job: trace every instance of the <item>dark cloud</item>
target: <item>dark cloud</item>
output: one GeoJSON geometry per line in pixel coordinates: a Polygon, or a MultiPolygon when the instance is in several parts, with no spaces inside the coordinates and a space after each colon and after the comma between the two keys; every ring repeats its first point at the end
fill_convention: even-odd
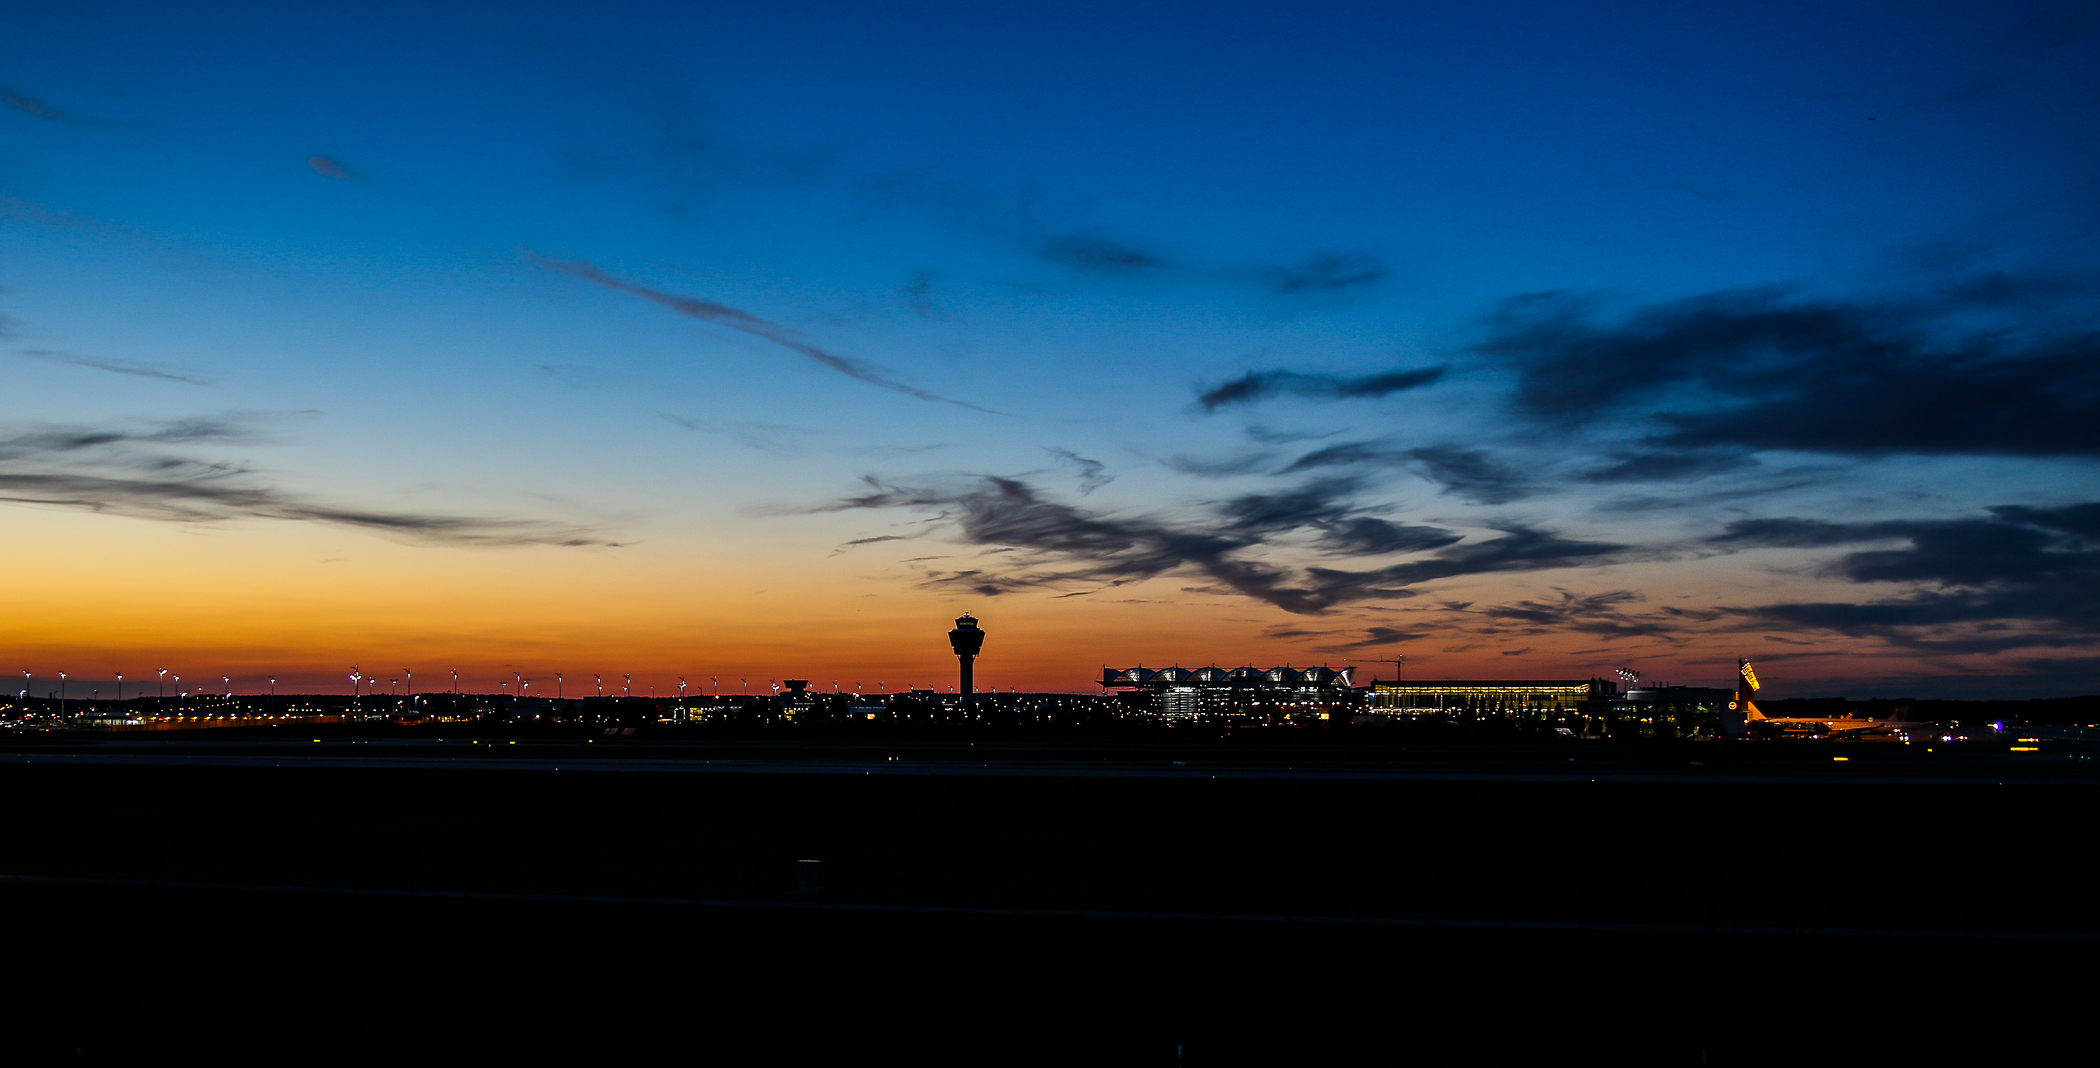
{"type": "Polygon", "coordinates": [[[2045,509],[2022,506],[2000,506],[1989,509],[1992,514],[2005,521],[2067,533],[2092,541],[2100,542],[2100,503],[2087,503],[2051,509],[2045,509]]]}
{"type": "MultiPolygon", "coordinates": [[[[1687,624],[1715,619],[1715,613],[1688,613],[1683,610],[1666,609],[1637,614],[1629,610],[1643,598],[1633,591],[1620,590],[1588,595],[1561,590],[1558,600],[1528,600],[1476,609],[1476,614],[1497,624],[1514,625],[1514,633],[1529,635],[1562,632],[1584,633],[1611,639],[1639,637],[1677,640],[1686,632],[1687,624]]],[[[1506,629],[1498,629],[1497,633],[1512,633],[1506,629]]]]}
{"type": "Polygon", "coordinates": [[[1106,467],[1102,462],[1081,456],[1067,449],[1053,447],[1047,449],[1058,464],[1071,466],[1076,469],[1081,495],[1085,496],[1115,480],[1115,476],[1102,474],[1106,467]]]}
{"type": "Polygon", "coordinates": [[[1433,446],[1408,450],[1407,457],[1418,464],[1425,477],[1442,485],[1446,492],[1478,504],[1500,504],[1529,495],[1532,491],[1524,477],[1514,469],[1481,451],[1450,446],[1433,446]]]}
{"type": "Polygon", "coordinates": [[[1243,429],[1243,433],[1251,440],[1264,445],[1282,445],[1331,438],[1347,432],[1341,428],[1319,432],[1280,430],[1259,425],[1249,425],[1243,429]]]}
{"type": "Polygon", "coordinates": [[[168,447],[253,442],[252,429],[237,419],[193,419],[140,428],[49,427],[0,431],[0,502],[72,508],[152,520],[197,523],[253,518],[347,526],[423,543],[460,546],[557,545],[614,545],[581,529],[539,521],[477,518],[425,513],[381,512],[318,502],[262,483],[251,470],[237,463],[207,460],[168,451],[168,447]]]}
{"type": "Polygon", "coordinates": [[[1296,473],[1314,469],[1363,465],[1398,465],[1410,467],[1422,477],[1443,487],[1444,492],[1477,504],[1499,504],[1529,496],[1534,491],[1530,481],[1519,472],[1481,450],[1445,445],[1399,449],[1374,442],[1345,442],[1310,452],[1283,468],[1281,473],[1296,473]]]}
{"type": "Polygon", "coordinates": [[[803,355],[825,367],[869,384],[924,400],[953,405],[991,414],[1000,414],[968,402],[943,397],[891,379],[870,364],[834,355],[802,338],[798,333],[740,310],[701,299],[673,295],[620,280],[583,261],[559,261],[527,251],[526,255],[542,266],[650,300],[685,315],[759,337],[803,355]]]}
{"type": "Polygon", "coordinates": [[[1281,293],[1295,293],[1311,291],[1330,291],[1366,286],[1383,278],[1388,273],[1386,265],[1375,257],[1357,254],[1324,253],[1311,256],[1297,264],[1272,268],[1268,274],[1275,288],[1281,293]]]}
{"type": "Polygon", "coordinates": [[[2063,280],[1996,276],[1906,300],[1817,300],[1774,289],[1724,292],[1646,307],[1607,320],[1594,302],[1554,293],[1517,298],[1498,310],[1479,352],[1514,363],[1522,376],[1514,399],[1519,411],[1544,424],[1569,429],[1603,419],[1644,420],[1656,429],[1647,442],[1658,448],[1734,450],[1785,449],[1850,455],[1937,454],[2040,456],[2100,456],[2100,338],[2085,330],[2046,327],[2062,317],[2040,313],[2037,306],[2066,302],[2063,280]]]}
{"type": "Polygon", "coordinates": [[[1164,266],[1162,260],[1124,245],[1101,238],[1077,235],[1065,235],[1047,240],[1039,246],[1038,253],[1042,258],[1083,271],[1108,273],[1127,274],[1164,266]]]}
{"type": "Polygon", "coordinates": [[[1273,452],[1255,452],[1214,460],[1207,460],[1178,454],[1164,461],[1165,465],[1175,471],[1193,476],[1218,478],[1249,474],[1264,468],[1276,458],[1273,452]]]}
{"type": "Polygon", "coordinates": [[[1434,632],[1385,626],[1374,626],[1366,629],[1362,639],[1344,644],[1341,649],[1359,649],[1390,646],[1425,640],[1435,636],[1434,632]]]}
{"type": "Polygon", "coordinates": [[[1440,380],[1448,370],[1446,364],[1429,367],[1350,377],[1277,370],[1247,373],[1239,378],[1201,392],[1197,400],[1206,412],[1237,404],[1250,404],[1277,396],[1295,396],[1334,399],[1376,397],[1430,385],[1440,380]]]}
{"type": "Polygon", "coordinates": [[[205,380],[146,365],[46,350],[18,350],[15,354],[19,357],[57,364],[82,367],[126,375],[208,387],[214,384],[205,380]]]}
{"type": "Polygon", "coordinates": [[[1338,554],[1364,556],[1423,551],[1444,547],[1462,540],[1461,536],[1447,529],[1430,526],[1400,524],[1375,517],[1357,516],[1332,521],[1324,526],[1320,545],[1338,554]]]}
{"type": "Polygon", "coordinates": [[[1501,527],[1501,537],[1468,545],[1435,528],[1361,525],[1364,515],[1348,501],[1359,485],[1347,478],[1325,478],[1282,492],[1244,495],[1213,503],[1211,521],[1182,523],[1088,511],[1048,499],[1020,479],[986,476],[955,486],[911,486],[868,479],[870,492],[822,507],[823,511],[899,508],[940,512],[965,543],[1023,550],[1006,569],[927,573],[930,585],[993,595],[1022,589],[1081,584],[1111,588],[1185,569],[1204,575],[1212,584],[1298,614],[1318,614],[1339,603],[1415,596],[1408,586],[1458,575],[1566,567],[1598,562],[1625,552],[1622,546],[1569,540],[1548,532],[1517,526],[1501,527]],[[1364,572],[1315,567],[1295,570],[1246,558],[1245,553],[1301,531],[1311,531],[1332,551],[1414,543],[1429,550],[1422,558],[1364,572]]]}
{"type": "Polygon", "coordinates": [[[1757,465],[1757,460],[1740,451],[1673,451],[1654,450],[1616,454],[1611,465],[1586,472],[1580,477],[1587,481],[1601,483],[1691,481],[1740,470],[1757,465]]]}
{"type": "Polygon", "coordinates": [[[1245,494],[1216,503],[1215,509],[1230,530],[1248,532],[1270,533],[1340,522],[1357,510],[1347,500],[1362,488],[1357,480],[1349,478],[1321,478],[1282,492],[1245,494]]]}
{"type": "Polygon", "coordinates": [[[1283,468],[1281,473],[1294,473],[1314,469],[1372,463],[1389,463],[1405,457],[1405,451],[1390,449],[1373,441],[1339,443],[1307,453],[1283,468]]]}
{"type": "Polygon", "coordinates": [[[2024,647],[2056,647],[2089,642],[2100,636],[2100,504],[2087,503],[2055,508],[1999,506],[1980,518],[1849,523],[1797,518],[1752,519],[1732,523],[1708,543],[1728,548],[1826,548],[1903,541],[1902,548],[1858,548],[1824,564],[1824,573],[1858,584],[1899,584],[1913,587],[1907,594],[1863,602],[1812,602],[1776,604],[1746,610],[1753,618],[1851,635],[1880,637],[1910,648],[1943,653],[1992,652],[2024,647]]]}
{"type": "MultiPolygon", "coordinates": [[[[850,548],[863,545],[894,541],[911,540],[911,536],[897,535],[880,535],[849,540],[836,547],[830,555],[835,556],[840,555],[850,548]]],[[[933,558],[919,558],[923,559],[935,559],[933,558]]]]}

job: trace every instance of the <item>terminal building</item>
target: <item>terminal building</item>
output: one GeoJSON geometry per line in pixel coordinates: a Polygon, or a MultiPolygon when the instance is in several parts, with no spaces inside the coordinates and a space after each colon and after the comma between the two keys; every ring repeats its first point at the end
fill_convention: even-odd
{"type": "Polygon", "coordinates": [[[1535,729],[1563,729],[1576,734],[1604,734],[1609,728],[1614,704],[1620,696],[1615,681],[1600,679],[1395,681],[1373,683],[1369,713],[1394,720],[1427,717],[1468,720],[1499,719],[1535,729]]]}
{"type": "Polygon", "coordinates": [[[1288,666],[1263,669],[1249,665],[1227,670],[1215,665],[1201,668],[1104,668],[1100,686],[1123,691],[1124,700],[1139,710],[1175,722],[1214,722],[1232,725],[1343,722],[1362,708],[1363,692],[1353,687],[1353,667],[1337,670],[1322,665],[1298,670],[1288,666]]]}

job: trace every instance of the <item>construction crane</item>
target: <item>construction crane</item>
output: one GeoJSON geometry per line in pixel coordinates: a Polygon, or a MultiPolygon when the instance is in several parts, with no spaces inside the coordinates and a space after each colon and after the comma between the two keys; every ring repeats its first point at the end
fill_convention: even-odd
{"type": "MultiPolygon", "coordinates": [[[[1400,681],[1401,665],[1405,658],[1402,656],[1388,659],[1362,658],[1345,658],[1345,662],[1386,663],[1392,663],[1395,667],[1395,677],[1393,681],[1396,683],[1400,681]]],[[[1376,683],[1375,677],[1368,681],[1376,683]]]]}

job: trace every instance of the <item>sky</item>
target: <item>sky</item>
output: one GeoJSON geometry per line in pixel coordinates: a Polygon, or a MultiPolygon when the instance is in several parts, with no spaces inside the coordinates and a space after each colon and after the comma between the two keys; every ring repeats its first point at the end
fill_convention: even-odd
{"type": "Polygon", "coordinates": [[[343,690],[347,673],[490,691],[502,680],[733,693],[790,677],[867,691],[954,682],[944,631],[965,610],[984,620],[979,687],[1085,691],[1105,666],[1332,664],[1415,678],[1581,678],[1637,669],[1646,680],[1724,686],[1750,656],[1772,696],[2030,697],[2100,690],[2100,5],[2054,3],[712,4],[121,4],[87,1],[14,10],[0,48],[0,635],[38,693],[63,669],[78,692],[169,669],[208,689],[343,690]]]}

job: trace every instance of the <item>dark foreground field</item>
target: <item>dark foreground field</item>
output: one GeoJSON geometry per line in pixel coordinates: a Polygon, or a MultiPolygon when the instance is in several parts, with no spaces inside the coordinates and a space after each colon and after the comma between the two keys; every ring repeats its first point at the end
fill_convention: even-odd
{"type": "MultiPolygon", "coordinates": [[[[1602,775],[1482,758],[1443,758],[1443,770],[1485,769],[1476,777],[1206,777],[1201,752],[1161,775],[840,773],[841,761],[888,764],[905,749],[768,754],[763,770],[690,774],[620,770],[610,747],[561,758],[565,767],[319,766],[11,762],[0,766],[0,874],[74,881],[0,881],[9,960],[0,1059],[90,1061],[782,1063],[1065,1064],[1746,1064],[1984,1060],[2025,1064],[2081,1034],[2092,998],[2091,782],[2075,768],[1890,769],[1879,779],[1602,775]],[[825,861],[824,906],[957,906],[956,913],[299,893],[261,887],[453,891],[785,905],[799,858],[825,861]],[[1237,915],[1543,922],[1531,928],[1393,926],[1189,918],[1237,915]],[[1027,909],[1173,913],[1182,918],[1030,915],[1027,909]]],[[[1241,752],[1234,767],[1378,767],[1379,759],[1241,752]]],[[[257,753],[221,742],[153,753],[257,753]]],[[[1635,752],[1621,766],[1661,766],[1635,752]]]]}

